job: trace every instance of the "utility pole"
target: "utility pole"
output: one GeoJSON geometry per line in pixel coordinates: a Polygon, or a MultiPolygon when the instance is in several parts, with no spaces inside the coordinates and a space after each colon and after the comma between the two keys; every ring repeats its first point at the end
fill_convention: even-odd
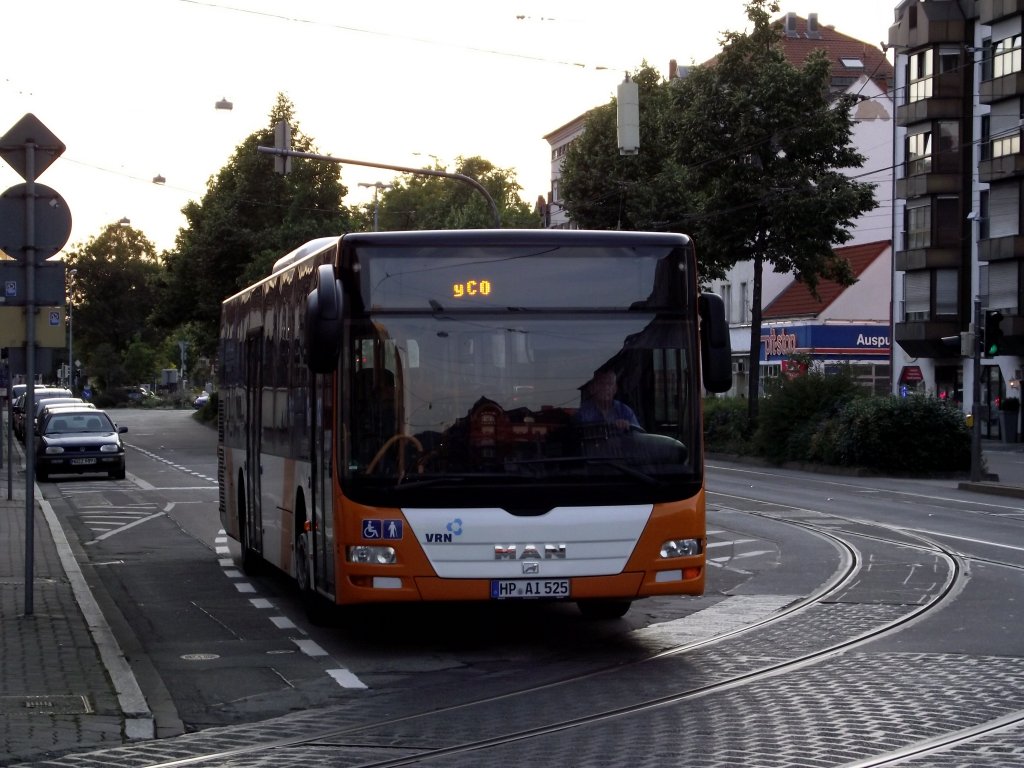
{"type": "Polygon", "coordinates": [[[982,343],[980,330],[981,326],[981,303],[977,298],[974,302],[973,324],[974,329],[972,404],[971,461],[971,468],[970,472],[971,482],[981,482],[981,442],[980,438],[981,422],[981,349],[982,343]]]}

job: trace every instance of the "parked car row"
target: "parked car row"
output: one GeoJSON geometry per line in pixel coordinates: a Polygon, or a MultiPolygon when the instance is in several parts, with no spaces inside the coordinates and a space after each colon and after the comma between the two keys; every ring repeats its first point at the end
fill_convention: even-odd
{"type": "Polygon", "coordinates": [[[14,401],[12,408],[12,428],[16,437],[24,444],[26,433],[26,425],[34,420],[38,413],[38,409],[49,400],[56,398],[70,399],[84,402],[74,396],[73,392],[67,388],[41,387],[36,386],[34,390],[34,403],[37,410],[31,417],[26,412],[27,392],[23,391],[14,401]]]}
{"type": "Polygon", "coordinates": [[[125,451],[120,435],[127,432],[127,427],[116,425],[106,412],[79,398],[74,397],[70,390],[50,387],[35,387],[34,392],[34,408],[31,414],[27,412],[27,394],[23,393],[14,401],[12,427],[19,440],[25,442],[28,429],[33,429],[36,438],[35,451],[35,473],[38,481],[45,481],[55,474],[106,473],[110,478],[122,479],[126,476],[125,451]]]}

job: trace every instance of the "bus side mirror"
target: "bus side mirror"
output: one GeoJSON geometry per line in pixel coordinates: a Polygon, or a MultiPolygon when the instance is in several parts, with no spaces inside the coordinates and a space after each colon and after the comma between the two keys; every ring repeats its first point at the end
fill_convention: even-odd
{"type": "Polygon", "coordinates": [[[728,325],[726,321],[724,303],[721,297],[715,294],[703,293],[699,299],[701,354],[703,385],[710,392],[719,393],[728,391],[732,387],[731,346],[728,325]]]}
{"type": "Polygon", "coordinates": [[[306,328],[305,349],[307,363],[312,373],[323,374],[334,372],[340,352],[342,323],[342,294],[340,281],[335,278],[333,264],[322,264],[317,269],[317,285],[309,294],[307,300],[305,324],[306,328]]]}

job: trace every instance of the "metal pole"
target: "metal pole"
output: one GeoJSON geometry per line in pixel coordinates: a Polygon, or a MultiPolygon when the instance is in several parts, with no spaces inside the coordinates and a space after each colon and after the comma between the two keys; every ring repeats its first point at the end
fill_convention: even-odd
{"type": "Polygon", "coordinates": [[[973,422],[971,440],[971,482],[981,482],[981,442],[980,438],[981,424],[981,335],[980,331],[981,305],[979,300],[974,300],[974,322],[975,340],[973,352],[973,371],[972,418],[973,422]]]}
{"type": "MultiPolygon", "coordinates": [[[[74,393],[75,389],[75,371],[73,351],[73,299],[69,290],[67,299],[68,313],[68,327],[69,331],[68,352],[69,389],[74,393]]],[[[77,273],[77,269],[73,269],[68,272],[68,277],[73,278],[77,273]]]]}
{"type": "Polygon", "coordinates": [[[471,177],[462,174],[436,170],[411,168],[410,167],[340,158],[314,153],[282,149],[271,147],[258,146],[257,150],[261,153],[285,157],[296,157],[320,160],[341,164],[351,164],[397,171],[403,173],[443,177],[457,180],[469,185],[478,191],[486,200],[490,208],[495,221],[495,228],[501,228],[501,219],[499,210],[494,200],[487,190],[476,180],[471,177]]]}
{"type": "Polygon", "coordinates": [[[25,266],[26,276],[26,368],[27,382],[25,404],[26,423],[25,436],[26,476],[25,510],[25,616],[32,615],[34,611],[34,530],[35,434],[34,425],[29,417],[34,413],[35,347],[35,211],[35,144],[30,140],[25,143],[26,173],[25,266]]]}

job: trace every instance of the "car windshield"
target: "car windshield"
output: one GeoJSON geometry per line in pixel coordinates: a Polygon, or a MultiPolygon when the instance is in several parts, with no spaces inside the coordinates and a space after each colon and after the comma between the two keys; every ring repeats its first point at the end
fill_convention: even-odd
{"type": "Polygon", "coordinates": [[[47,424],[45,431],[45,435],[83,433],[97,433],[114,431],[113,425],[105,413],[62,413],[54,414],[47,424]]]}

